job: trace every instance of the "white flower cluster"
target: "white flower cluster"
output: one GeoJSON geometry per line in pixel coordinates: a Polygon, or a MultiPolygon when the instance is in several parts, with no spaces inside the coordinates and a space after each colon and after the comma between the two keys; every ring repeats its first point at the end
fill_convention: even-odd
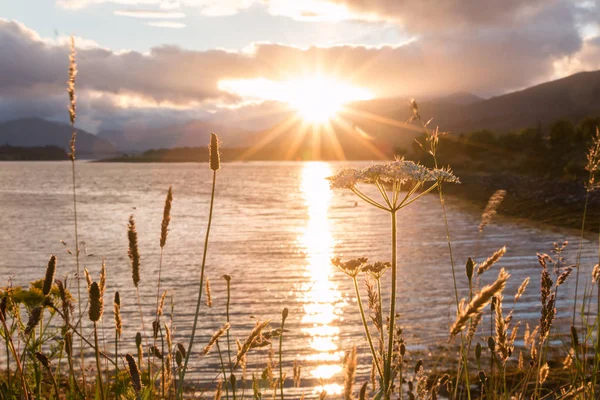
{"type": "Polygon", "coordinates": [[[349,189],[353,187],[358,183],[376,183],[374,182],[389,183],[398,182],[403,183],[409,180],[420,182],[433,181],[441,180],[445,182],[460,183],[458,178],[448,169],[429,169],[412,161],[398,160],[384,164],[376,164],[359,170],[350,168],[341,170],[333,176],[328,178],[332,189],[349,189]]]}

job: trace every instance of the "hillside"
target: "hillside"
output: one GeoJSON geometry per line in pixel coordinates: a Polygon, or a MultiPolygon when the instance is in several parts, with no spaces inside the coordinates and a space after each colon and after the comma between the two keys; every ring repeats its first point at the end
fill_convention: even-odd
{"type": "MultiPolygon", "coordinates": [[[[529,88],[484,100],[464,103],[443,101],[444,99],[420,102],[420,109],[424,118],[434,118],[433,124],[446,131],[462,133],[485,129],[501,133],[505,133],[535,126],[539,123],[546,127],[558,119],[563,118],[576,122],[587,116],[600,115],[600,71],[578,73],[568,77],[534,86],[529,88]]],[[[406,99],[386,100],[379,114],[398,121],[405,121],[412,115],[406,104],[406,99]],[[398,106],[393,107],[394,100],[398,106]]],[[[356,105],[357,109],[375,112],[376,104],[365,102],[356,105]]],[[[384,103],[378,99],[379,104],[384,103]]]]}
{"type": "MultiPolygon", "coordinates": [[[[7,145],[17,147],[35,147],[56,146],[68,152],[72,132],[70,125],[48,121],[40,118],[24,118],[0,123],[0,145],[7,145]]],[[[85,131],[78,129],[76,146],[78,157],[100,157],[116,154],[116,149],[112,144],[85,131]]]]}
{"type": "Polygon", "coordinates": [[[218,132],[224,147],[245,146],[245,140],[253,134],[253,132],[199,120],[195,120],[181,124],[172,125],[162,128],[155,128],[142,125],[130,125],[118,130],[102,131],[98,133],[98,137],[111,143],[120,151],[145,151],[150,149],[205,146],[208,141],[212,132],[218,132]]]}

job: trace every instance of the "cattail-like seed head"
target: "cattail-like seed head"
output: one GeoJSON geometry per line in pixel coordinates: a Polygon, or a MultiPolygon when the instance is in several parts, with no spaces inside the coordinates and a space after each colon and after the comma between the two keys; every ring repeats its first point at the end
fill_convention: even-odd
{"type": "Polygon", "coordinates": [[[115,328],[118,335],[120,336],[122,333],[122,322],[120,309],[121,307],[120,295],[118,291],[116,291],[114,297],[114,305],[113,309],[114,313],[115,328]]]}
{"type": "Polygon", "coordinates": [[[183,361],[183,357],[182,353],[178,349],[175,354],[175,359],[178,366],[180,367],[183,361]]]}
{"type": "Polygon", "coordinates": [[[282,323],[285,322],[289,314],[289,311],[287,307],[282,310],[282,323]]]}
{"type": "Polygon", "coordinates": [[[212,295],[210,281],[207,277],[206,282],[206,303],[208,307],[212,307],[212,295]]]}
{"type": "Polygon", "coordinates": [[[44,296],[49,295],[52,285],[53,285],[56,268],[57,260],[56,256],[52,255],[49,259],[44,280],[42,292],[44,296]]]}
{"type": "Polygon", "coordinates": [[[160,325],[159,321],[158,320],[154,320],[152,323],[153,333],[153,337],[155,340],[158,336],[160,325]]]}
{"type": "Polygon", "coordinates": [[[6,312],[8,301],[8,295],[5,294],[0,301],[0,321],[6,321],[6,312]]]}
{"type": "Polygon", "coordinates": [[[168,228],[170,220],[171,204],[173,199],[172,192],[172,188],[170,185],[167,195],[163,212],[163,217],[161,227],[160,247],[163,248],[166,243],[168,232],[168,228]]]}
{"type": "Polygon", "coordinates": [[[154,345],[153,344],[150,348],[151,351],[154,356],[161,360],[163,359],[163,356],[159,349],[154,345]]]}
{"type": "Polygon", "coordinates": [[[228,284],[231,280],[231,276],[227,274],[224,274],[222,277],[228,284]]]}
{"type": "Polygon", "coordinates": [[[140,332],[137,332],[136,335],[135,340],[136,348],[140,348],[142,344],[142,336],[140,332]]]}
{"type": "Polygon", "coordinates": [[[211,133],[210,145],[209,146],[210,166],[211,170],[215,171],[219,170],[220,166],[220,160],[219,143],[217,135],[213,133],[211,133]]]}
{"type": "Polygon", "coordinates": [[[42,306],[38,306],[31,310],[25,332],[24,330],[25,335],[29,335],[37,325],[40,322],[42,314],[42,306]]]}
{"type": "Polygon", "coordinates": [[[36,352],[35,355],[36,359],[46,368],[49,368],[50,364],[50,362],[47,356],[44,354],[40,352],[36,352]]]}
{"type": "Polygon", "coordinates": [[[89,289],[89,298],[90,302],[89,311],[89,317],[91,321],[95,322],[99,321],[102,316],[103,312],[103,299],[100,288],[99,284],[97,282],[93,282],[89,289]]]}
{"type": "Polygon", "coordinates": [[[72,357],[73,353],[73,349],[72,334],[71,332],[67,332],[64,337],[65,339],[64,341],[65,351],[68,357],[72,357]]]}
{"type": "Polygon", "coordinates": [[[182,343],[177,343],[177,349],[182,355],[184,359],[186,356],[186,350],[182,343]]]}
{"type": "Polygon", "coordinates": [[[132,276],[133,282],[135,287],[138,288],[140,280],[140,256],[138,246],[138,241],[137,234],[134,217],[133,215],[130,215],[128,226],[128,234],[129,248],[128,253],[132,269],[132,276]]]}
{"type": "Polygon", "coordinates": [[[471,281],[473,274],[475,264],[473,260],[469,257],[467,261],[465,269],[466,269],[466,275],[469,281],[471,281]]]}
{"type": "Polygon", "coordinates": [[[131,378],[131,382],[136,394],[140,393],[142,388],[141,383],[140,372],[138,368],[137,364],[134,358],[131,354],[126,354],[126,358],[128,365],[129,373],[131,378]]]}

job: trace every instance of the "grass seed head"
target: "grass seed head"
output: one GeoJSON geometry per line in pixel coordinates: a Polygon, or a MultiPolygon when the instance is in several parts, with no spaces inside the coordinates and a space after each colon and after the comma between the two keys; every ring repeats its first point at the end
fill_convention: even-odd
{"type": "Polygon", "coordinates": [[[89,289],[89,298],[90,302],[89,309],[89,317],[91,321],[95,322],[99,321],[102,316],[103,312],[103,299],[99,284],[97,282],[93,282],[89,289]]]}
{"type": "Polygon", "coordinates": [[[138,241],[137,234],[134,217],[133,215],[130,215],[128,226],[128,234],[129,248],[128,253],[132,269],[132,276],[133,282],[135,287],[138,288],[140,280],[140,256],[138,246],[138,241]]]}
{"type": "Polygon", "coordinates": [[[48,296],[51,290],[52,285],[53,285],[56,268],[57,263],[57,259],[55,255],[51,255],[50,259],[49,259],[44,280],[42,292],[44,296],[48,296]]]}
{"type": "Polygon", "coordinates": [[[209,146],[210,166],[211,170],[215,171],[219,170],[220,166],[220,160],[219,141],[217,135],[213,133],[211,133],[210,145],[209,146]]]}
{"type": "Polygon", "coordinates": [[[131,354],[126,354],[126,360],[128,364],[128,368],[131,380],[132,385],[137,395],[140,393],[142,388],[141,381],[140,372],[137,364],[134,358],[131,354]]]}
{"type": "Polygon", "coordinates": [[[170,186],[168,190],[167,196],[165,202],[163,213],[163,217],[161,225],[161,229],[160,246],[162,249],[165,246],[168,234],[168,228],[170,221],[171,217],[170,216],[172,200],[173,200],[172,187],[170,186]]]}

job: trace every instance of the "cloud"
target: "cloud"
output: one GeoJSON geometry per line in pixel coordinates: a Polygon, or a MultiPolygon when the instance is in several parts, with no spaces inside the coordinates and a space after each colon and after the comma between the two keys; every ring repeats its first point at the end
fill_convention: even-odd
{"type": "Polygon", "coordinates": [[[146,23],[146,25],[154,27],[164,28],[179,29],[187,27],[184,23],[171,21],[151,21],[146,23]]]}
{"type": "Polygon", "coordinates": [[[167,11],[145,10],[115,10],[114,14],[119,16],[123,16],[136,18],[153,19],[178,19],[185,18],[185,14],[181,12],[167,11]]]}
{"type": "MultiPolygon", "coordinates": [[[[221,50],[193,51],[174,46],[158,46],[146,53],[103,49],[90,42],[78,49],[79,74],[77,83],[81,114],[98,126],[111,126],[131,118],[149,115],[156,119],[169,119],[168,115],[184,116],[217,115],[225,107],[242,107],[250,100],[238,92],[223,90],[222,81],[264,79],[272,82],[296,80],[313,75],[334,77],[337,81],[364,89],[378,97],[432,97],[459,91],[470,91],[483,96],[494,95],[582,70],[600,68],[600,38],[582,39],[580,29],[582,11],[568,2],[538,0],[524,8],[509,0],[505,13],[518,16],[516,20],[500,16],[487,16],[494,21],[467,29],[464,25],[475,19],[475,14],[448,12],[457,21],[466,21],[454,29],[424,31],[406,45],[358,46],[344,45],[302,48],[273,43],[255,43],[249,51],[229,51],[221,50]],[[110,113],[120,116],[111,120],[110,113]]],[[[49,40],[42,38],[34,31],[17,22],[0,19],[0,104],[4,110],[13,110],[18,116],[30,109],[32,114],[64,118],[68,46],[63,40],[49,40]]],[[[150,21],[161,27],[175,27],[178,21],[150,21]]],[[[375,1],[381,7],[393,7],[392,3],[375,1]]],[[[223,5],[248,4],[242,0],[223,5]]],[[[445,7],[452,9],[454,2],[448,1],[445,7]]],[[[407,8],[418,7],[408,0],[407,8]]],[[[229,115],[245,113],[228,110],[229,115]]],[[[348,2],[347,7],[359,7],[348,2]]]]}

